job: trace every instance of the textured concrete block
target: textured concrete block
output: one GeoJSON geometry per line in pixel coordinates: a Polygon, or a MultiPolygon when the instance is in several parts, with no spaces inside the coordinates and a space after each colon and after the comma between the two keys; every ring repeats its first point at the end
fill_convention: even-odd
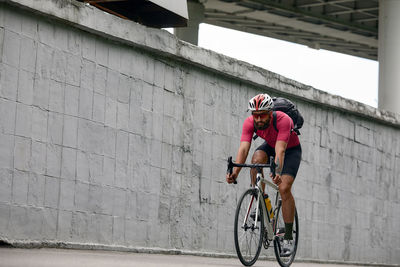
{"type": "Polygon", "coordinates": [[[88,156],[89,162],[89,180],[91,183],[102,184],[103,182],[103,156],[98,155],[94,154],[89,154],[89,158],[88,156]]]}
{"type": "Polygon", "coordinates": [[[20,70],[19,72],[18,91],[18,98],[17,100],[22,103],[28,105],[32,105],[33,103],[33,94],[34,78],[34,74],[30,72],[28,72],[24,70],[20,70]]]}
{"type": "Polygon", "coordinates": [[[113,218],[114,217],[105,215],[97,214],[92,214],[88,229],[89,231],[87,236],[91,239],[89,240],[94,240],[94,242],[102,244],[110,244],[112,241],[112,234],[113,218]]]}
{"type": "Polygon", "coordinates": [[[43,142],[47,141],[48,112],[37,107],[32,107],[32,139],[37,141],[41,141],[43,142]]]}
{"type": "Polygon", "coordinates": [[[120,75],[119,78],[118,97],[119,98],[117,98],[119,102],[128,104],[130,100],[130,94],[132,82],[132,79],[128,76],[124,75],[120,75]]]}
{"type": "Polygon", "coordinates": [[[116,161],[115,168],[115,181],[114,185],[117,187],[123,188],[127,188],[127,180],[128,180],[130,176],[128,173],[128,166],[127,162],[116,161]]]}
{"type": "Polygon", "coordinates": [[[115,128],[117,127],[117,102],[114,100],[110,98],[106,98],[105,120],[105,125],[110,127],[115,128]]]}
{"type": "Polygon", "coordinates": [[[67,61],[66,72],[66,83],[75,86],[80,86],[81,78],[82,61],[81,57],[77,56],[68,55],[67,61]]]}
{"type": "Polygon", "coordinates": [[[374,134],[373,130],[370,129],[359,124],[356,124],[355,129],[355,138],[354,140],[359,143],[369,146],[373,146],[374,142],[374,134]]]}
{"type": "Polygon", "coordinates": [[[75,184],[75,196],[74,200],[75,210],[84,212],[89,211],[89,184],[85,183],[82,183],[78,181],[75,184]]]}
{"type": "Polygon", "coordinates": [[[162,131],[162,142],[168,144],[173,144],[174,134],[174,128],[170,126],[174,125],[174,118],[168,116],[164,116],[163,118],[162,131]]]}
{"type": "Polygon", "coordinates": [[[87,153],[77,150],[77,180],[87,182],[89,182],[89,161],[87,153]]]}
{"type": "Polygon", "coordinates": [[[88,238],[88,228],[90,219],[90,215],[86,213],[80,212],[73,212],[72,219],[72,239],[77,242],[87,242],[88,238]]]}
{"type": "Polygon", "coordinates": [[[94,92],[93,99],[93,120],[100,123],[104,123],[105,121],[105,96],[101,94],[95,93],[94,92]]]}
{"type": "Polygon", "coordinates": [[[93,91],[94,87],[95,74],[96,70],[96,64],[92,61],[86,60],[84,59],[82,63],[81,76],[80,83],[82,88],[86,89],[90,91],[93,91]]]}
{"type": "Polygon", "coordinates": [[[47,145],[45,143],[34,141],[32,141],[31,158],[31,166],[32,172],[39,174],[45,174],[46,172],[47,145]]]}
{"type": "Polygon", "coordinates": [[[54,240],[56,239],[57,229],[57,215],[58,213],[56,209],[49,208],[45,208],[43,211],[44,216],[43,218],[43,222],[41,230],[41,237],[44,239],[50,240],[54,240]]]}
{"type": "MultiPolygon", "coordinates": [[[[0,52],[1,50],[0,55],[0,62],[3,62],[3,54],[2,50],[3,52],[4,40],[4,28],[1,27],[0,30],[0,52]]],[[[1,22],[1,12],[3,11],[0,11],[0,24],[1,22]]]]}
{"type": "Polygon", "coordinates": [[[58,208],[59,200],[59,185],[60,183],[58,178],[56,178],[45,176],[45,189],[44,206],[50,208],[58,208]]]}
{"type": "Polygon", "coordinates": [[[49,104],[49,80],[46,78],[35,78],[34,82],[33,97],[33,105],[38,107],[44,110],[48,110],[49,104]]]}
{"type": "Polygon", "coordinates": [[[0,168],[5,168],[10,170],[13,169],[14,157],[14,139],[15,137],[11,135],[6,135],[0,134],[0,168]]]}
{"type": "Polygon", "coordinates": [[[154,72],[155,73],[153,83],[154,81],[154,85],[161,88],[164,88],[164,84],[165,72],[166,66],[164,62],[156,61],[155,60],[154,69],[155,67],[154,72]]]}
{"type": "Polygon", "coordinates": [[[46,175],[56,177],[60,177],[61,173],[61,165],[62,147],[57,145],[49,144],[47,146],[47,150],[46,171],[46,175]]]}
{"type": "Polygon", "coordinates": [[[162,164],[162,168],[170,170],[172,167],[172,145],[164,143],[162,143],[162,160],[161,158],[162,164]]]}
{"type": "MultiPolygon", "coordinates": [[[[162,113],[153,113],[152,128],[152,138],[158,141],[162,141],[163,129],[163,123],[164,117],[162,113]]],[[[171,128],[173,128],[173,125],[171,125],[171,128]]]]}
{"type": "Polygon", "coordinates": [[[94,82],[94,92],[99,93],[97,94],[105,95],[106,93],[106,87],[108,74],[107,73],[107,68],[103,66],[99,65],[96,65],[95,75],[94,82]]]}
{"type": "MultiPolygon", "coordinates": [[[[0,204],[1,202],[6,203],[11,203],[12,199],[11,198],[11,194],[13,189],[12,186],[12,179],[13,181],[12,175],[13,175],[11,170],[5,169],[1,168],[3,169],[0,169],[0,204]]],[[[0,217],[5,216],[3,213],[0,217]]],[[[0,213],[1,215],[1,211],[0,213]]]]}
{"type": "Polygon", "coordinates": [[[2,99],[0,99],[0,112],[3,116],[0,116],[0,133],[10,134],[14,134],[15,128],[15,123],[16,105],[14,102],[2,99]]]}
{"type": "Polygon", "coordinates": [[[152,111],[153,103],[153,85],[147,83],[143,83],[142,96],[142,109],[146,110],[147,111],[152,111]]]}
{"type": "Polygon", "coordinates": [[[128,104],[117,102],[117,129],[126,130],[124,131],[129,131],[129,104],[128,104]]]}
{"type": "Polygon", "coordinates": [[[103,211],[103,188],[102,186],[94,185],[90,185],[89,188],[88,208],[88,211],[92,213],[102,213],[103,211]]]}
{"type": "Polygon", "coordinates": [[[14,158],[14,168],[18,170],[25,171],[29,171],[31,166],[31,140],[26,138],[20,137],[15,137],[14,158]]]}
{"type": "Polygon", "coordinates": [[[133,219],[133,220],[137,218],[137,211],[136,213],[137,205],[137,192],[129,190],[127,190],[126,193],[126,209],[125,218],[129,219],[133,219]]]}
{"type": "Polygon", "coordinates": [[[21,43],[21,38],[19,34],[5,29],[4,34],[3,54],[2,58],[4,63],[15,68],[19,68],[20,53],[21,43]]]}
{"type": "Polygon", "coordinates": [[[151,143],[151,166],[153,166],[161,168],[162,166],[162,165],[163,149],[162,151],[163,143],[160,141],[156,140],[152,140],[151,143]]]}
{"type": "Polygon", "coordinates": [[[22,36],[21,37],[21,51],[19,60],[20,60],[19,64],[20,68],[21,69],[32,73],[35,72],[36,59],[37,49],[37,44],[33,39],[22,36]]]}
{"type": "Polygon", "coordinates": [[[69,30],[67,33],[68,42],[67,46],[68,48],[68,52],[73,53],[71,54],[79,56],[81,55],[82,47],[82,33],[80,32],[69,30]]]}
{"type": "Polygon", "coordinates": [[[61,240],[70,241],[72,240],[72,212],[68,211],[61,210],[58,212],[57,229],[57,239],[61,240]]]}
{"type": "Polygon", "coordinates": [[[114,216],[113,219],[113,233],[112,240],[113,244],[124,244],[125,242],[125,218],[123,217],[114,216]]]}
{"type": "Polygon", "coordinates": [[[26,225],[25,229],[24,229],[27,236],[34,240],[38,240],[42,237],[41,233],[41,229],[43,222],[43,216],[44,218],[43,209],[41,208],[31,207],[27,209],[27,217],[28,221],[26,221],[26,225]]]}
{"type": "MultiPolygon", "coordinates": [[[[145,56],[143,60],[143,65],[142,70],[137,73],[138,79],[144,79],[142,80],[148,83],[153,84],[154,84],[155,68],[155,60],[153,57],[149,57],[145,56]]],[[[133,73],[136,74],[136,71],[133,73]]]]}
{"type": "Polygon", "coordinates": [[[27,214],[27,208],[25,207],[16,206],[12,205],[14,206],[10,206],[10,217],[8,227],[8,233],[16,239],[25,239],[29,238],[29,234],[26,233],[26,225],[29,220],[27,214]]]}
{"type": "Polygon", "coordinates": [[[71,148],[63,147],[62,150],[62,154],[61,173],[61,177],[67,179],[74,180],[76,176],[76,167],[77,153],[75,149],[71,148]]]}
{"type": "Polygon", "coordinates": [[[78,118],[66,115],[64,115],[64,120],[63,135],[63,146],[75,148],[77,147],[77,143],[78,125],[78,118]]]}
{"type": "Polygon", "coordinates": [[[103,125],[93,122],[86,120],[80,119],[78,123],[78,148],[84,151],[96,153],[101,155],[103,153],[104,147],[105,133],[105,129],[103,125]]]}
{"type": "Polygon", "coordinates": [[[10,66],[6,64],[0,64],[0,97],[11,100],[15,100],[17,99],[18,69],[14,67],[10,66]]]}
{"type": "Polygon", "coordinates": [[[113,203],[112,214],[115,216],[124,217],[126,212],[126,206],[127,202],[126,191],[125,189],[113,188],[113,203]]]}
{"type": "Polygon", "coordinates": [[[112,187],[106,186],[104,187],[103,187],[101,199],[102,199],[102,213],[105,214],[109,215],[113,215],[113,211],[114,203],[113,205],[114,194],[114,190],[112,187]]]}
{"type": "Polygon", "coordinates": [[[107,65],[112,69],[118,71],[120,70],[121,53],[121,49],[120,46],[108,46],[109,50],[108,49],[109,57],[109,61],[107,65]]]}
{"type": "Polygon", "coordinates": [[[131,49],[128,47],[122,46],[121,49],[121,58],[120,67],[121,73],[125,74],[126,75],[131,75],[132,71],[132,58],[131,49]]]}
{"type": "Polygon", "coordinates": [[[9,204],[1,203],[0,201],[0,235],[5,236],[7,236],[7,233],[9,233],[8,228],[10,217],[10,208],[9,204]]]}
{"type": "Polygon", "coordinates": [[[64,104],[65,114],[73,116],[78,116],[79,106],[79,87],[72,86],[70,85],[66,85],[65,90],[65,98],[64,96],[65,102],[64,104]]]}
{"type": "Polygon", "coordinates": [[[75,186],[75,181],[61,179],[60,182],[60,194],[59,209],[61,210],[65,210],[72,211],[74,210],[74,206],[75,186]]]}
{"type": "Polygon", "coordinates": [[[58,113],[53,112],[49,112],[48,115],[48,141],[52,144],[62,145],[63,143],[63,115],[58,113]]]}
{"type": "Polygon", "coordinates": [[[108,98],[110,98],[115,101],[118,99],[118,93],[120,74],[114,70],[108,69],[107,74],[106,88],[106,92],[105,93],[108,98]]]}
{"type": "Polygon", "coordinates": [[[57,81],[62,82],[64,83],[66,79],[66,75],[67,57],[66,53],[62,51],[56,49],[54,52],[52,60],[52,67],[50,71],[50,78],[57,81]]]}
{"type": "MultiPolygon", "coordinates": [[[[144,55],[137,51],[132,50],[132,58],[133,56],[132,65],[133,77],[138,80],[143,80],[144,78],[144,72],[145,74],[146,70],[150,70],[151,72],[151,68],[147,69],[144,68],[145,65],[147,65],[146,62],[146,58],[144,55]]],[[[153,78],[151,78],[151,81],[146,81],[151,83],[153,82],[153,78]]],[[[154,62],[153,64],[153,70],[154,68],[154,62]]]]}
{"type": "Polygon", "coordinates": [[[114,158],[104,157],[103,166],[103,171],[102,178],[100,182],[103,184],[108,185],[114,185],[115,178],[116,174],[116,161],[114,158]]]}
{"type": "Polygon", "coordinates": [[[95,51],[96,40],[95,36],[91,35],[83,34],[82,37],[82,54],[83,58],[93,61],[95,61],[96,57],[96,49],[95,51]]]}
{"type": "Polygon", "coordinates": [[[105,39],[97,38],[95,44],[95,58],[97,63],[104,66],[108,66],[109,52],[109,47],[107,41],[103,40],[105,39]]]}
{"type": "Polygon", "coordinates": [[[138,221],[130,219],[126,219],[125,224],[125,238],[127,245],[138,246],[144,246],[146,245],[147,235],[147,222],[143,221],[138,221]]]}
{"type": "Polygon", "coordinates": [[[105,127],[105,136],[104,151],[104,155],[113,158],[115,158],[116,154],[116,142],[117,130],[109,127],[105,127]]]}
{"type": "Polygon", "coordinates": [[[116,159],[127,163],[128,159],[129,138],[129,134],[127,132],[121,131],[117,131],[116,140],[116,159]]]}
{"type": "Polygon", "coordinates": [[[16,125],[15,133],[20,136],[27,137],[31,137],[32,127],[32,107],[24,104],[17,104],[16,125]]]}
{"type": "Polygon", "coordinates": [[[40,76],[38,77],[42,79],[46,79],[50,78],[50,74],[52,66],[52,64],[54,56],[54,49],[49,46],[39,42],[37,50],[36,69],[36,73],[40,76]]]}
{"type": "Polygon", "coordinates": [[[82,88],[81,89],[79,92],[79,117],[82,118],[90,120],[92,119],[93,107],[93,93],[91,90],[82,88]]]}
{"type": "Polygon", "coordinates": [[[31,173],[29,177],[28,192],[28,205],[30,205],[36,207],[43,207],[44,203],[45,191],[45,178],[43,175],[31,173]]]}

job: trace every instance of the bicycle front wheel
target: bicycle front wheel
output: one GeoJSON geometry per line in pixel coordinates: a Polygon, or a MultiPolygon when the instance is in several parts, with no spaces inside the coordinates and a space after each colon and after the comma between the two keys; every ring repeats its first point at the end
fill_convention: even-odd
{"type": "Polygon", "coordinates": [[[299,227],[297,209],[295,209],[295,214],[293,226],[293,247],[291,255],[287,256],[282,256],[282,247],[285,228],[285,225],[283,220],[282,209],[279,209],[277,214],[276,217],[277,218],[275,234],[274,245],[274,250],[276,258],[281,267],[289,267],[292,263],[294,260],[297,250],[298,241],[299,235],[299,227]]]}
{"type": "Polygon", "coordinates": [[[255,215],[258,203],[257,199],[258,197],[256,189],[249,189],[242,194],[242,195],[237,206],[235,217],[234,234],[235,247],[239,260],[246,266],[252,266],[257,260],[261,250],[264,230],[263,215],[261,205],[259,209],[257,219],[255,215]]]}

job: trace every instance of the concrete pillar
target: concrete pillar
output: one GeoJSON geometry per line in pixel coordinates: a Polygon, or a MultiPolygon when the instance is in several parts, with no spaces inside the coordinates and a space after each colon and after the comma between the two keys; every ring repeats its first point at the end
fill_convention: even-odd
{"type": "Polygon", "coordinates": [[[386,110],[400,114],[400,15],[400,1],[396,0],[379,0],[379,47],[378,51],[379,71],[379,83],[378,104],[378,108],[386,110]]]}
{"type": "Polygon", "coordinates": [[[180,39],[198,46],[198,40],[199,24],[203,21],[204,17],[204,5],[195,0],[188,0],[187,4],[188,6],[188,12],[189,16],[188,25],[187,27],[177,28],[174,29],[174,34],[180,39]]]}

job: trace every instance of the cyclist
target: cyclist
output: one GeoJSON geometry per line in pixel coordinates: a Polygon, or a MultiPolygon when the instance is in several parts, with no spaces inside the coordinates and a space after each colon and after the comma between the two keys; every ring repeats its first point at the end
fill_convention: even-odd
{"type": "MultiPolygon", "coordinates": [[[[296,133],[293,129],[294,125],[292,120],[286,113],[278,111],[273,111],[273,99],[267,94],[259,94],[249,100],[248,109],[253,113],[243,122],[243,127],[240,144],[236,158],[236,163],[242,164],[246,161],[250,148],[253,134],[255,133],[266,141],[256,149],[251,159],[252,164],[263,164],[267,163],[270,156],[274,157],[276,165],[276,173],[275,177],[271,177],[274,183],[278,185],[282,200],[282,205],[283,217],[285,224],[285,230],[282,256],[290,256],[292,252],[292,242],[293,238],[292,233],[295,210],[295,202],[291,190],[292,185],[294,181],[300,164],[302,151],[299,139],[296,133]],[[273,112],[276,113],[276,130],[273,124],[273,112]]],[[[237,178],[241,168],[235,167],[232,174],[226,174],[226,182],[233,183],[237,178]]],[[[252,184],[255,184],[257,170],[251,168],[250,175],[251,173],[252,184]]]]}

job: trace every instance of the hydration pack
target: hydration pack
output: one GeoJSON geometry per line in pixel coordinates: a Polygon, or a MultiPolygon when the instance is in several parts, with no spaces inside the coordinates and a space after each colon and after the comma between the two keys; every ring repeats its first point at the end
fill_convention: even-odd
{"type": "MultiPolygon", "coordinates": [[[[293,131],[295,131],[299,136],[300,134],[299,129],[303,126],[304,120],[304,119],[298,110],[295,104],[293,103],[289,100],[285,98],[281,97],[275,97],[273,98],[274,106],[273,111],[280,111],[285,113],[292,119],[294,124],[294,128],[293,131]]],[[[273,125],[276,131],[278,131],[276,124],[276,112],[273,112],[273,125]]]]}

